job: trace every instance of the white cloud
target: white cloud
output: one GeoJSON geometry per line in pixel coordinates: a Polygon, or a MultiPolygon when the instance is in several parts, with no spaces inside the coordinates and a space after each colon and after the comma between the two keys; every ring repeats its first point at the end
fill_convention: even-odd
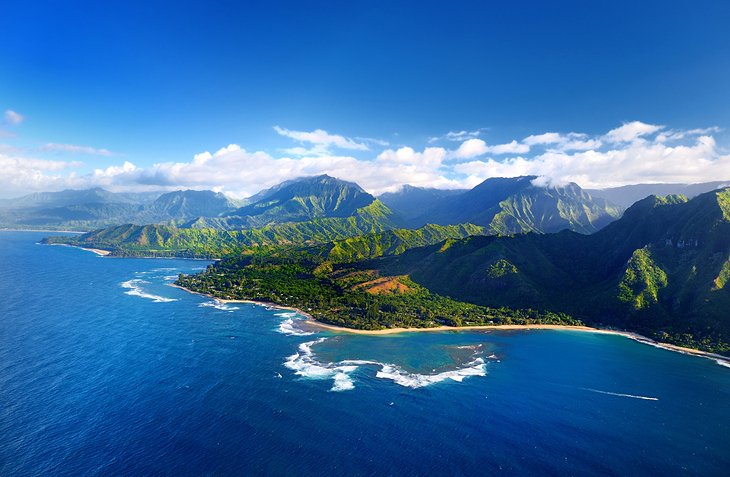
{"type": "Polygon", "coordinates": [[[454,171],[484,178],[501,176],[512,177],[523,175],[544,176],[554,183],[576,182],[583,187],[597,188],[639,183],[662,182],[679,182],[684,183],[703,182],[730,178],[730,155],[722,155],[718,150],[714,139],[710,136],[699,136],[692,144],[670,147],[658,142],[639,141],[626,144],[617,144],[606,150],[592,150],[571,152],[559,151],[548,151],[531,158],[517,157],[503,161],[487,160],[457,164],[454,171]]]}
{"type": "Polygon", "coordinates": [[[529,136],[523,140],[491,146],[481,139],[471,138],[462,141],[458,148],[426,147],[421,149],[412,147],[388,148],[366,159],[328,153],[311,153],[305,148],[287,153],[250,152],[233,143],[214,152],[203,151],[185,161],[159,163],[149,166],[141,166],[129,161],[80,175],[76,169],[78,163],[17,157],[22,151],[9,145],[0,147],[0,194],[9,195],[32,191],[99,186],[115,190],[168,190],[184,188],[221,190],[239,197],[250,195],[285,180],[324,173],[358,183],[373,194],[393,190],[405,183],[420,186],[450,188],[470,187],[490,177],[539,176],[543,185],[575,182],[584,187],[602,187],[651,182],[701,182],[730,179],[730,157],[716,142],[712,135],[715,129],[663,130],[635,121],[604,134],[560,133],[551,132],[529,136]],[[497,153],[508,154],[498,161],[497,153]],[[496,156],[484,158],[488,152],[496,156]]]}
{"type": "Polygon", "coordinates": [[[377,156],[377,161],[382,163],[403,164],[410,164],[428,168],[437,169],[441,166],[442,161],[446,158],[447,153],[445,149],[438,147],[426,147],[422,153],[416,152],[412,147],[402,147],[396,150],[388,149],[377,156]]]}
{"type": "Polygon", "coordinates": [[[76,176],[74,172],[63,174],[65,170],[82,166],[79,162],[56,161],[17,156],[12,149],[2,148],[7,154],[0,152],[0,184],[3,196],[16,196],[24,194],[30,191],[43,190],[55,190],[75,185],[76,176]]]}
{"type": "Polygon", "coordinates": [[[487,153],[489,149],[487,146],[486,142],[480,139],[473,138],[465,141],[452,153],[452,157],[459,159],[466,159],[476,157],[487,153]]]}
{"type": "Polygon", "coordinates": [[[88,146],[84,146],[69,144],[49,143],[39,148],[44,151],[62,152],[76,154],[82,154],[106,156],[113,156],[112,152],[106,149],[101,148],[101,149],[88,146]]]}
{"type": "Polygon", "coordinates": [[[527,137],[522,142],[531,146],[536,145],[540,145],[560,143],[564,141],[563,135],[555,132],[548,132],[543,134],[535,135],[531,135],[527,137]]]}
{"type": "Polygon", "coordinates": [[[584,150],[600,148],[603,143],[598,139],[590,139],[587,134],[571,132],[564,135],[556,132],[550,132],[541,134],[529,136],[523,139],[522,143],[532,146],[545,146],[549,149],[564,151],[573,150],[584,150]]]}
{"type": "Polygon", "coordinates": [[[610,130],[605,136],[605,140],[612,143],[621,142],[630,142],[652,134],[664,128],[663,126],[649,124],[638,121],[633,121],[624,124],[617,128],[610,130]]]}
{"type": "Polygon", "coordinates": [[[8,109],[4,111],[4,118],[7,123],[14,125],[20,124],[25,120],[24,116],[12,110],[8,109]]]}
{"type": "Polygon", "coordinates": [[[450,131],[444,135],[440,136],[430,137],[428,140],[429,143],[432,143],[445,140],[457,142],[472,138],[476,138],[480,136],[483,129],[477,129],[479,130],[469,131],[464,130],[458,131],[450,131]]]}
{"type": "Polygon", "coordinates": [[[456,150],[451,153],[451,157],[458,159],[469,159],[489,153],[498,155],[505,154],[521,154],[529,152],[530,146],[526,144],[519,143],[514,140],[509,143],[490,146],[484,141],[480,139],[468,139],[461,144],[456,150]]]}
{"type": "Polygon", "coordinates": [[[342,149],[366,151],[369,150],[368,145],[340,135],[330,134],[326,131],[321,129],[317,129],[310,132],[290,130],[279,126],[274,126],[274,129],[278,134],[301,142],[310,143],[320,148],[315,151],[324,152],[327,147],[334,146],[342,149]]]}
{"type": "Polygon", "coordinates": [[[526,144],[521,144],[514,140],[509,143],[490,146],[488,148],[488,152],[495,154],[523,154],[529,152],[530,146],[526,144]]]}

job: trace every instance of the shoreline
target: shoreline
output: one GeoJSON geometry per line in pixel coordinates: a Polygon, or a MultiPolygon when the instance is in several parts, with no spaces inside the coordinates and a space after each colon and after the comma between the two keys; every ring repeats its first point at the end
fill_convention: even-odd
{"type": "Polygon", "coordinates": [[[0,228],[0,232],[32,232],[55,233],[66,233],[81,234],[88,233],[83,231],[67,230],[61,230],[39,229],[22,229],[4,228],[0,228]]]}
{"type": "Polygon", "coordinates": [[[307,323],[311,323],[324,324],[319,322],[310,314],[298,308],[281,305],[269,302],[250,300],[235,300],[219,298],[209,294],[193,291],[173,283],[169,283],[168,286],[182,290],[189,293],[205,297],[225,304],[230,303],[242,303],[263,306],[275,309],[293,311],[305,317],[307,323]]]}
{"type": "Polygon", "coordinates": [[[112,255],[112,252],[107,250],[101,249],[61,243],[45,243],[37,242],[41,245],[70,247],[92,252],[104,257],[124,259],[128,258],[137,259],[185,260],[204,261],[209,261],[214,262],[222,260],[221,258],[200,258],[190,257],[168,256],[124,256],[112,255]]]}
{"type": "Polygon", "coordinates": [[[222,299],[209,294],[193,291],[181,286],[171,283],[170,286],[198,295],[224,303],[244,303],[264,306],[276,309],[293,311],[305,317],[305,324],[315,328],[342,333],[377,336],[403,333],[426,332],[438,332],[449,331],[453,332],[468,331],[546,330],[573,331],[621,336],[643,344],[673,352],[714,360],[721,366],[730,367],[730,357],[709,352],[656,341],[650,338],[634,332],[590,327],[581,325],[562,325],[540,324],[514,325],[481,325],[456,327],[446,326],[441,326],[426,328],[393,328],[378,330],[363,330],[328,324],[317,320],[309,313],[297,308],[263,301],[249,300],[222,299]]]}
{"type": "Polygon", "coordinates": [[[93,248],[89,248],[75,245],[63,244],[59,244],[44,244],[42,245],[61,246],[70,247],[79,249],[92,252],[100,256],[107,256],[111,254],[111,252],[106,250],[99,249],[93,248]]]}

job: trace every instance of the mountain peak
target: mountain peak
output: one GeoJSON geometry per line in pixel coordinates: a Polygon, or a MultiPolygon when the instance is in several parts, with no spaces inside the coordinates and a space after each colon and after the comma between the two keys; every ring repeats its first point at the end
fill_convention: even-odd
{"type": "Polygon", "coordinates": [[[372,204],[376,199],[357,184],[323,174],[287,181],[257,194],[249,199],[248,204],[229,214],[240,217],[251,226],[259,227],[274,223],[287,222],[295,222],[323,217],[348,217],[356,214],[357,210],[372,204]]]}

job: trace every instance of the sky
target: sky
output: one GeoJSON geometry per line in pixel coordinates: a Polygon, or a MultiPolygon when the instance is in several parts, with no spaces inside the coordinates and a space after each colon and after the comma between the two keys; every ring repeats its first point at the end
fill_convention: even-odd
{"type": "Polygon", "coordinates": [[[440,2],[346,1],[238,2],[26,1],[4,0],[0,16],[0,198],[70,188],[102,187],[116,191],[212,189],[242,198],[287,179],[324,173],[356,182],[374,194],[395,190],[402,184],[446,188],[472,187],[488,177],[538,175],[540,184],[557,185],[572,181],[589,188],[652,182],[698,182],[730,179],[730,1],[462,1],[440,2]]]}

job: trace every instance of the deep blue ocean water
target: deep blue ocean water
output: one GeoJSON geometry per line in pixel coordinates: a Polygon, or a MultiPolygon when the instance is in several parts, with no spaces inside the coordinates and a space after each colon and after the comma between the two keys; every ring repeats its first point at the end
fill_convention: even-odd
{"type": "Polygon", "coordinates": [[[615,336],[565,331],[416,333],[374,337],[303,331],[297,315],[248,304],[223,304],[167,286],[177,274],[205,267],[206,261],[103,258],[76,248],[36,245],[44,233],[0,232],[0,475],[206,475],[262,473],[280,475],[586,475],[727,475],[730,471],[730,370],[711,360],[674,353],[615,336]]]}

